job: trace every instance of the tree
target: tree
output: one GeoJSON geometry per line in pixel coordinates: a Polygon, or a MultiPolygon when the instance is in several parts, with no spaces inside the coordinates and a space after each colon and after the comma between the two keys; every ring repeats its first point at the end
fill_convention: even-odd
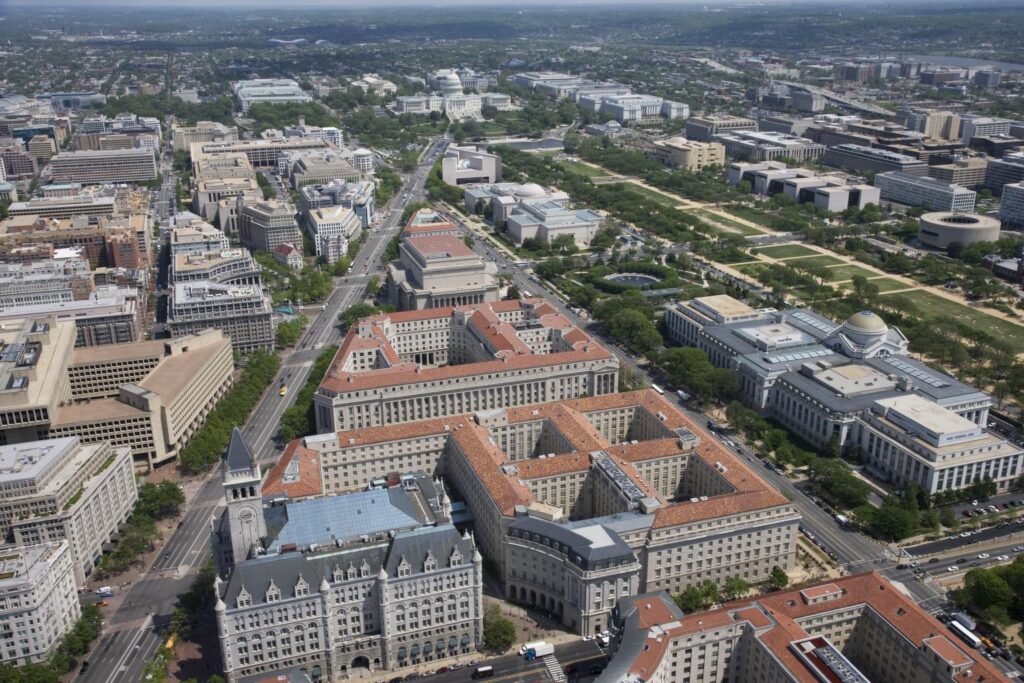
{"type": "Polygon", "coordinates": [[[491,605],[486,609],[483,619],[483,636],[485,648],[496,654],[504,653],[515,642],[516,632],[514,624],[502,615],[498,605],[491,605]]]}
{"type": "Polygon", "coordinates": [[[695,586],[690,586],[681,593],[675,596],[675,601],[679,607],[685,612],[696,612],[704,609],[704,597],[700,589],[695,586]]]}
{"type": "Polygon", "coordinates": [[[750,588],[750,583],[737,576],[733,576],[726,579],[722,587],[722,594],[728,599],[732,600],[746,595],[750,588]]]}
{"type": "Polygon", "coordinates": [[[768,579],[769,586],[778,590],[786,587],[789,583],[789,578],[787,573],[779,566],[773,566],[768,579]]]}
{"type": "Polygon", "coordinates": [[[350,327],[358,321],[363,318],[378,314],[381,310],[371,304],[361,302],[355,304],[339,314],[338,319],[348,327],[350,327]]]}

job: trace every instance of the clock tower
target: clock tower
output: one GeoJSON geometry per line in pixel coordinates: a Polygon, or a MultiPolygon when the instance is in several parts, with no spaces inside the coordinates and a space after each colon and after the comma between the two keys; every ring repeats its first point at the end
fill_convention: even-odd
{"type": "Polygon", "coordinates": [[[227,508],[226,512],[230,537],[232,563],[247,559],[266,535],[266,528],[262,510],[261,469],[239,430],[234,428],[222,471],[222,480],[227,508]]]}

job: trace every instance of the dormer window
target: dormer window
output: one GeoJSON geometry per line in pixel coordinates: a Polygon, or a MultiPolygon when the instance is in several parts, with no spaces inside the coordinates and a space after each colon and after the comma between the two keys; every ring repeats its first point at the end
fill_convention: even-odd
{"type": "Polygon", "coordinates": [[[303,597],[309,595],[309,586],[307,582],[305,582],[304,578],[300,575],[297,581],[294,589],[294,593],[295,597],[303,597]]]}
{"type": "Polygon", "coordinates": [[[281,595],[280,591],[276,585],[272,580],[266,592],[265,596],[266,602],[274,602],[280,600],[281,595]]]}
{"type": "Polygon", "coordinates": [[[236,599],[236,606],[239,608],[247,607],[251,606],[251,596],[243,586],[236,599]]]}

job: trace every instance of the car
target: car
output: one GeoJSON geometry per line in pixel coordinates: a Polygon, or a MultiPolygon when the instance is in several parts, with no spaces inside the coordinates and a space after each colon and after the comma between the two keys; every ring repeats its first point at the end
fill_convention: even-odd
{"type": "Polygon", "coordinates": [[[1010,559],[1008,555],[999,555],[994,558],[998,561],[1006,561],[1010,559]]]}
{"type": "Polygon", "coordinates": [[[947,568],[947,572],[954,572],[959,570],[959,567],[956,565],[952,565],[948,567],[947,568]]]}
{"type": "Polygon", "coordinates": [[[982,553],[977,555],[977,558],[981,560],[985,560],[989,558],[991,556],[987,553],[982,553]]]}

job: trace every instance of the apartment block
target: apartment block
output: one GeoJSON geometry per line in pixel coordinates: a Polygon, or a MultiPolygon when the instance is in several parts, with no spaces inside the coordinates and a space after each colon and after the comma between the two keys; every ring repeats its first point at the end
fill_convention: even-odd
{"type": "Polygon", "coordinates": [[[881,199],[913,207],[922,207],[935,211],[973,212],[977,193],[961,186],[953,184],[948,184],[934,178],[908,174],[901,172],[888,172],[875,175],[874,185],[879,188],[881,199]]]}
{"type": "Polygon", "coordinates": [[[649,153],[652,158],[671,168],[679,168],[692,172],[698,172],[709,165],[725,166],[725,148],[721,143],[692,141],[681,136],[653,142],[653,147],[649,153]]]}
{"type": "Polygon", "coordinates": [[[33,663],[43,663],[49,660],[64,636],[73,628],[81,613],[72,567],[71,551],[67,542],[63,542],[26,546],[8,546],[0,560],[0,592],[3,596],[0,606],[0,662],[18,667],[33,663]]]}
{"type": "Polygon", "coordinates": [[[63,152],[51,159],[49,166],[52,181],[58,183],[103,184],[110,183],[136,183],[155,179],[157,175],[156,161],[152,151],[145,149],[112,150],[63,152]]]}
{"type": "Polygon", "coordinates": [[[615,356],[541,300],[533,299],[385,314],[364,319],[351,328],[314,397],[318,432],[332,432],[533,403],[616,392],[619,366],[615,356]]]}
{"type": "Polygon", "coordinates": [[[240,351],[272,350],[274,345],[274,324],[269,298],[264,294],[261,286],[256,284],[242,285],[221,284],[208,281],[174,282],[168,309],[167,322],[174,336],[195,334],[210,328],[220,329],[231,341],[232,347],[240,351]]]}
{"type": "Polygon", "coordinates": [[[119,527],[127,520],[138,497],[130,448],[115,447],[105,442],[85,444],[74,436],[38,441],[0,446],[0,491],[0,534],[18,545],[31,545],[67,542],[70,547],[71,563],[75,584],[83,585],[102,555],[104,547],[116,537],[119,527]]]}

